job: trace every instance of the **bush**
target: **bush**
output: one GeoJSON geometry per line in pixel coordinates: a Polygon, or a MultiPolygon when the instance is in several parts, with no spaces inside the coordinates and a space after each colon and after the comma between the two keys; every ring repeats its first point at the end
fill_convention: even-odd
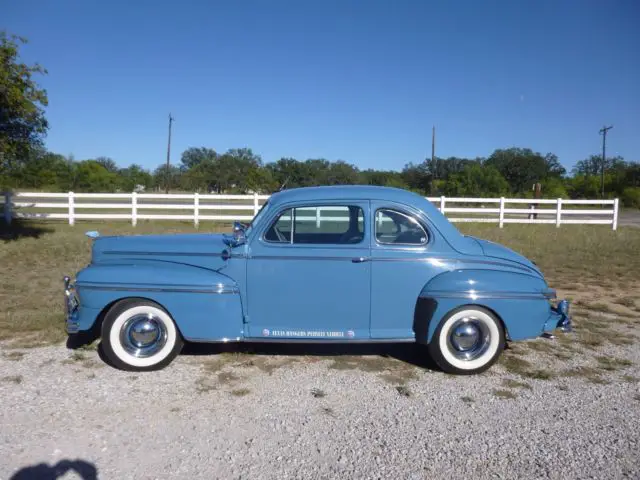
{"type": "Polygon", "coordinates": [[[621,200],[624,207],[636,208],[640,208],[640,187],[628,187],[623,190],[621,200]]]}

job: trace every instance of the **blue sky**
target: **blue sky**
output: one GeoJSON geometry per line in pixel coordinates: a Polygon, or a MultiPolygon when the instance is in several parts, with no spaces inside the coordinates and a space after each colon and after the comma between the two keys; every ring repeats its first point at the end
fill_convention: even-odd
{"type": "Polygon", "coordinates": [[[382,1],[316,0],[218,2],[188,0],[177,2],[143,0],[71,1],[2,0],[2,29],[28,37],[30,43],[22,50],[25,61],[39,61],[50,73],[40,81],[50,95],[48,149],[80,159],[107,155],[123,166],[135,162],[151,169],[165,161],[168,111],[175,117],[171,162],[178,163],[181,151],[195,145],[221,150],[249,146],[268,163],[281,157],[342,159],[363,168],[401,169],[405,163],[422,161],[430,153],[431,125],[437,125],[437,156],[487,157],[494,149],[518,146],[556,153],[566,167],[602,148],[598,131],[604,123],[615,125],[608,135],[608,152],[640,161],[640,3],[634,0],[554,0],[382,1]]]}

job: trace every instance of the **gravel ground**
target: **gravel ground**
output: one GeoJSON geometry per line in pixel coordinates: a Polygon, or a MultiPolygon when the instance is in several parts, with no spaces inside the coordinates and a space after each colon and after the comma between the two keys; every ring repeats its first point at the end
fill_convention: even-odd
{"type": "MultiPolygon", "coordinates": [[[[610,384],[596,384],[579,377],[561,376],[551,380],[529,379],[521,387],[505,388],[506,379],[523,381],[499,365],[481,376],[455,377],[390,358],[375,356],[304,356],[255,354],[183,355],[165,371],[141,374],[118,371],[104,365],[96,351],[70,351],[62,345],[25,350],[0,349],[0,478],[59,478],[51,473],[57,469],[62,478],[138,479],[143,478],[307,478],[558,478],[640,478],[640,389],[635,376],[640,356],[638,345],[608,346],[595,353],[629,359],[635,364],[605,373],[610,384]]],[[[534,363],[549,361],[532,349],[525,358],[534,363]]],[[[592,361],[591,354],[576,354],[568,363],[592,361]]]]}

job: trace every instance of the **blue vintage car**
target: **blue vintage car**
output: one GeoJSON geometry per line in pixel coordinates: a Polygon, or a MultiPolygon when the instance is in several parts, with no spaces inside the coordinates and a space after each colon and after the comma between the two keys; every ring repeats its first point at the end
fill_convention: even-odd
{"type": "Polygon", "coordinates": [[[446,373],[471,374],[487,370],[497,359],[508,342],[540,336],[555,329],[571,329],[567,301],[553,302],[556,295],[533,262],[501,245],[461,234],[427,199],[400,189],[364,186],[296,188],[273,194],[248,226],[236,223],[232,234],[193,234],[99,237],[94,239],[91,263],[78,273],[74,282],[65,276],[68,333],[95,331],[100,334],[104,355],[114,367],[131,370],[154,370],[168,365],[179,353],[185,342],[415,342],[426,345],[425,350],[446,373]]]}

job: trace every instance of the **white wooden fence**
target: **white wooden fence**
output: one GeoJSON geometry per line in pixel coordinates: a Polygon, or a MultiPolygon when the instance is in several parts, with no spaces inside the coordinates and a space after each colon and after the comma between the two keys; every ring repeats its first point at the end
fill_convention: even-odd
{"type": "MultiPolygon", "coordinates": [[[[8,224],[14,218],[43,219],[66,219],[71,226],[78,220],[130,220],[135,227],[138,220],[171,220],[192,221],[197,226],[202,221],[250,221],[269,195],[208,195],[200,194],[76,193],[50,193],[18,192],[4,194],[4,217],[8,224]]],[[[595,224],[610,225],[617,230],[619,199],[603,200],[530,199],[494,198],[459,198],[443,197],[425,197],[453,222],[497,223],[502,228],[504,224],[515,223],[540,224],[595,224]]],[[[314,218],[319,225],[322,220],[336,220],[321,213],[331,207],[319,208],[314,218]]]]}

